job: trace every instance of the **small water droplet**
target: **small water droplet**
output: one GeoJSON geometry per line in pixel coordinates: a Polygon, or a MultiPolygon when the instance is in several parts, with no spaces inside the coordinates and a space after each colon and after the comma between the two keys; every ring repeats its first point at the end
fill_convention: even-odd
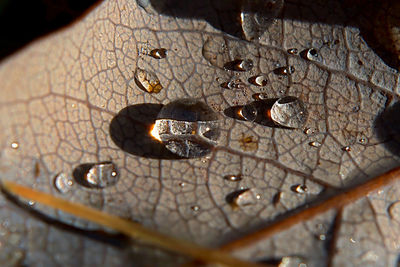
{"type": "Polygon", "coordinates": [[[35,201],[31,200],[29,200],[28,203],[29,206],[33,206],[37,203],[35,201]]]}
{"type": "Polygon", "coordinates": [[[368,142],[367,139],[368,138],[361,138],[358,140],[360,144],[366,144],[368,142]]]}
{"type": "Polygon", "coordinates": [[[153,137],[159,140],[173,153],[182,157],[187,158],[203,157],[210,153],[217,143],[220,134],[219,125],[219,119],[217,114],[203,102],[192,99],[181,99],[172,102],[164,106],[160,111],[151,133],[153,137]]]}
{"type": "Polygon", "coordinates": [[[196,205],[192,206],[191,205],[191,210],[196,212],[200,210],[200,206],[196,205]]]}
{"type": "Polygon", "coordinates": [[[397,201],[393,203],[388,207],[388,212],[391,219],[400,222],[400,201],[397,201]]]}
{"type": "Polygon", "coordinates": [[[316,141],[313,141],[309,143],[310,146],[315,147],[321,147],[322,144],[320,142],[316,141]]]}
{"type": "Polygon", "coordinates": [[[286,66],[284,67],[279,67],[275,69],[274,68],[274,73],[278,75],[290,75],[294,73],[295,71],[295,70],[294,66],[286,66]]]}
{"type": "Polygon", "coordinates": [[[228,175],[224,176],[224,179],[228,181],[235,182],[241,181],[242,179],[242,178],[241,174],[238,174],[234,175],[228,175]]]}
{"type": "Polygon", "coordinates": [[[293,185],[291,188],[292,191],[296,193],[303,194],[304,194],[308,191],[308,187],[305,185],[299,184],[295,184],[297,185],[293,185]]]}
{"type": "Polygon", "coordinates": [[[253,61],[249,59],[243,59],[245,60],[239,59],[238,59],[225,63],[224,68],[228,70],[235,71],[240,71],[242,72],[251,70],[253,67],[253,61]]]}
{"type": "Polygon", "coordinates": [[[149,93],[159,93],[163,88],[163,87],[160,83],[160,81],[157,76],[154,72],[148,71],[138,68],[137,68],[135,72],[135,81],[138,86],[143,90],[149,93]]]}
{"type": "Polygon", "coordinates": [[[360,110],[360,106],[356,105],[358,106],[354,106],[352,109],[352,112],[355,113],[356,113],[360,110]]]}
{"type": "Polygon", "coordinates": [[[11,144],[11,148],[14,149],[18,149],[19,147],[19,143],[17,142],[12,142],[11,144]]]}
{"type": "Polygon", "coordinates": [[[311,128],[306,128],[305,127],[304,132],[306,135],[310,135],[315,133],[315,129],[311,128]]]}
{"type": "Polygon", "coordinates": [[[297,256],[287,256],[282,258],[280,264],[279,262],[279,267],[307,267],[307,262],[304,258],[297,256]]]}
{"type": "Polygon", "coordinates": [[[264,93],[256,93],[252,95],[252,98],[257,101],[259,100],[263,100],[268,99],[268,95],[264,93]]]}
{"type": "Polygon", "coordinates": [[[156,59],[161,59],[166,58],[168,52],[167,49],[163,48],[159,48],[151,50],[149,54],[151,54],[149,55],[156,59]]]}
{"type": "Polygon", "coordinates": [[[319,240],[324,241],[326,240],[326,235],[322,234],[321,233],[318,237],[319,240]]]}
{"type": "Polygon", "coordinates": [[[301,56],[305,59],[312,61],[314,61],[318,59],[318,51],[314,48],[309,48],[301,52],[301,56]]]}
{"type": "Polygon", "coordinates": [[[351,147],[350,146],[346,146],[342,148],[343,151],[350,152],[351,151],[351,147]]]}
{"type": "Polygon", "coordinates": [[[231,193],[227,195],[226,200],[227,202],[235,208],[237,207],[241,207],[256,204],[259,199],[261,199],[261,195],[258,193],[256,189],[245,188],[231,193]]]}
{"type": "Polygon", "coordinates": [[[252,84],[258,86],[262,87],[267,85],[268,81],[268,80],[267,76],[263,75],[255,75],[257,76],[250,77],[248,81],[252,84]]]}
{"type": "Polygon", "coordinates": [[[288,53],[294,55],[298,53],[298,49],[296,48],[291,48],[287,50],[288,53]]]}
{"type": "Polygon", "coordinates": [[[183,182],[181,182],[180,181],[179,186],[183,188],[183,186],[184,188],[186,184],[183,182]]]}
{"type": "Polygon", "coordinates": [[[352,237],[348,240],[352,243],[356,243],[357,242],[355,238],[352,237]]]}
{"type": "Polygon", "coordinates": [[[73,180],[65,173],[61,172],[62,173],[58,173],[54,178],[53,182],[55,187],[57,191],[63,194],[67,193],[68,192],[72,189],[73,184],[73,180]]]}
{"type": "Polygon", "coordinates": [[[277,124],[284,127],[293,128],[297,129],[298,128],[302,128],[307,120],[308,112],[304,104],[301,100],[296,97],[291,96],[287,96],[277,100],[273,105],[270,112],[272,121],[277,124]]]}
{"type": "Polygon", "coordinates": [[[242,90],[246,88],[246,84],[245,83],[240,80],[242,79],[234,79],[230,80],[227,84],[227,88],[230,89],[238,89],[242,90]]]}
{"type": "Polygon", "coordinates": [[[104,161],[106,162],[92,163],[82,164],[75,168],[73,175],[76,181],[81,184],[88,187],[93,188],[103,188],[108,187],[114,185],[118,182],[119,178],[118,172],[116,168],[115,164],[109,161],[104,161]]]}

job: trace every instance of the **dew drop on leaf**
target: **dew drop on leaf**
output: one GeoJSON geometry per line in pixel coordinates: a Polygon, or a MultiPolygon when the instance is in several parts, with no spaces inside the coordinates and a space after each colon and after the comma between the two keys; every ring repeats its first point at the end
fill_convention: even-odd
{"type": "Polygon", "coordinates": [[[296,55],[298,53],[298,49],[296,48],[291,48],[287,50],[288,53],[294,55],[296,55]]]}
{"type": "Polygon", "coordinates": [[[166,147],[170,151],[175,154],[185,158],[191,158],[202,157],[210,153],[217,143],[220,133],[218,115],[209,107],[205,103],[192,99],[181,99],[172,102],[166,105],[160,110],[153,128],[151,132],[152,136],[161,141],[166,147]]]}
{"type": "Polygon", "coordinates": [[[239,111],[239,115],[245,119],[245,120],[250,121],[254,121],[256,118],[258,113],[256,107],[251,103],[242,107],[239,111]]]}
{"type": "Polygon", "coordinates": [[[267,77],[264,75],[257,75],[249,78],[249,82],[254,85],[262,87],[267,85],[268,81],[267,77]]]}
{"type": "Polygon", "coordinates": [[[282,258],[280,264],[277,266],[282,267],[307,267],[307,264],[305,259],[301,257],[297,256],[287,256],[282,258]]]}
{"type": "Polygon", "coordinates": [[[295,71],[295,70],[294,66],[286,66],[284,67],[279,67],[275,69],[274,68],[274,73],[278,75],[287,75],[285,76],[293,74],[295,71]]]}
{"type": "Polygon", "coordinates": [[[139,68],[137,68],[135,72],[135,81],[138,86],[143,90],[149,93],[159,93],[163,88],[163,87],[160,83],[160,81],[155,73],[151,71],[147,71],[139,68]]]}
{"type": "Polygon", "coordinates": [[[242,79],[238,79],[234,78],[236,79],[231,79],[227,84],[227,88],[230,89],[238,89],[242,90],[246,88],[246,84],[245,83],[240,80],[242,79]]]}
{"type": "Polygon", "coordinates": [[[308,112],[304,104],[301,100],[296,97],[291,96],[287,96],[277,100],[273,105],[271,109],[271,119],[277,124],[284,127],[293,128],[297,129],[302,128],[307,120],[308,112]]]}
{"type": "Polygon", "coordinates": [[[12,142],[11,144],[11,148],[14,149],[18,149],[19,147],[19,143],[17,142],[12,142]]]}
{"type": "Polygon", "coordinates": [[[255,189],[253,189],[247,188],[236,191],[235,191],[227,195],[226,200],[231,206],[235,208],[240,207],[257,204],[257,202],[261,197],[260,193],[255,189]]]}
{"type": "Polygon", "coordinates": [[[68,192],[72,189],[73,183],[73,182],[72,178],[65,173],[63,172],[59,172],[54,178],[53,184],[54,184],[56,190],[60,193],[64,194],[68,192]]]}
{"type": "Polygon", "coordinates": [[[309,128],[305,128],[304,131],[304,132],[306,135],[310,135],[315,133],[315,129],[311,128],[307,127],[309,128]]]}
{"type": "Polygon", "coordinates": [[[249,59],[237,59],[232,61],[231,61],[224,64],[224,68],[227,70],[244,72],[246,71],[250,71],[253,67],[253,61],[249,59]]]}
{"type": "Polygon", "coordinates": [[[119,174],[115,165],[115,164],[109,161],[104,162],[83,164],[77,167],[74,171],[74,177],[77,182],[85,186],[92,188],[105,188],[114,185],[118,182],[119,178],[119,174]]]}
{"type": "Polygon", "coordinates": [[[166,58],[168,50],[164,48],[156,48],[158,49],[154,49],[150,51],[149,55],[156,59],[159,59],[166,58]]]}
{"type": "Polygon", "coordinates": [[[274,21],[282,10],[284,4],[284,0],[267,0],[263,1],[255,0],[243,0],[241,8],[240,20],[244,36],[247,40],[251,40],[258,39],[268,28],[274,21]]]}
{"type": "Polygon", "coordinates": [[[231,175],[228,175],[224,176],[224,179],[228,181],[235,182],[241,181],[242,179],[242,178],[241,174],[235,174],[231,175]]]}
{"type": "Polygon", "coordinates": [[[301,56],[305,59],[307,60],[314,61],[318,60],[318,51],[314,48],[309,48],[301,52],[301,56]]]}
{"type": "Polygon", "coordinates": [[[191,210],[195,212],[199,211],[200,210],[200,206],[196,205],[192,206],[191,205],[191,210]]]}
{"type": "Polygon", "coordinates": [[[320,142],[316,141],[311,141],[309,144],[310,146],[315,147],[321,147],[322,144],[320,142]]]}
{"type": "Polygon", "coordinates": [[[264,100],[268,98],[268,95],[264,93],[256,93],[252,95],[252,98],[257,101],[262,100],[264,100]]]}
{"type": "Polygon", "coordinates": [[[350,146],[346,146],[342,148],[343,151],[350,152],[351,151],[351,147],[350,146]]]}
{"type": "Polygon", "coordinates": [[[291,188],[292,191],[299,194],[303,194],[307,192],[308,191],[308,187],[305,185],[299,184],[295,184],[297,185],[293,185],[291,188]]]}

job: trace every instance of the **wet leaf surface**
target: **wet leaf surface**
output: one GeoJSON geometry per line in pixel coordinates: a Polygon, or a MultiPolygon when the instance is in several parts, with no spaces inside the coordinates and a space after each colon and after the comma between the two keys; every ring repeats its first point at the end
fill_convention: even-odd
{"type": "MultiPolygon", "coordinates": [[[[112,161],[118,168],[119,182],[105,189],[87,188],[75,184],[73,189],[60,196],[143,224],[148,227],[204,245],[217,246],[234,239],[300,206],[317,199],[334,189],[340,190],[351,184],[362,182],[399,165],[398,143],[397,106],[399,74],[363,33],[369,24],[363,23],[361,12],[334,1],[308,2],[287,1],[282,14],[255,43],[228,36],[238,30],[225,28],[232,13],[223,0],[210,9],[215,13],[204,12],[211,6],[202,1],[203,9],[189,9],[200,14],[148,13],[133,1],[105,1],[73,25],[33,43],[18,53],[2,61],[0,68],[1,97],[0,110],[1,177],[59,195],[53,180],[58,173],[72,174],[75,168],[83,163],[112,161]],[[208,157],[191,159],[173,158],[146,134],[160,107],[174,100],[189,97],[203,101],[222,116],[220,143],[208,157]],[[288,129],[257,124],[225,115],[224,110],[253,101],[252,94],[263,93],[270,99],[288,95],[298,97],[308,108],[308,118],[303,129],[288,129]],[[137,67],[156,73],[164,89],[155,95],[139,89],[134,79],[137,67]],[[256,188],[259,195],[252,205],[234,208],[226,200],[226,195],[247,188],[256,188]],[[269,78],[265,87],[251,85],[239,90],[223,89],[220,84],[235,77],[245,82],[259,73],[269,78]],[[250,71],[236,72],[224,69],[224,64],[239,58],[253,61],[250,71]],[[301,55],[288,53],[288,49],[296,48],[303,51],[312,47],[318,50],[318,60],[306,60],[301,55]],[[168,49],[168,56],[160,59],[150,57],[147,52],[158,48],[168,49]],[[289,75],[275,75],[274,69],[294,65],[295,71],[289,75]],[[306,185],[307,191],[299,195],[291,189],[296,185],[306,185]],[[241,180],[234,183],[223,178],[233,174],[241,176],[241,180]],[[314,141],[320,146],[309,146],[314,141]]],[[[236,252],[245,259],[273,259],[294,255],[306,259],[310,266],[330,265],[334,266],[355,265],[388,266],[396,264],[400,247],[399,224],[395,206],[400,197],[399,184],[394,184],[345,207],[339,213],[331,210],[268,239],[236,252]]],[[[31,266],[44,265],[117,266],[132,262],[140,265],[137,249],[133,255],[114,246],[48,224],[29,215],[1,197],[0,202],[1,239],[0,261],[7,264],[18,262],[31,266]]],[[[84,230],[97,229],[95,225],[53,210],[44,210],[47,215],[71,226],[84,230]]],[[[153,256],[155,264],[162,254],[153,256]]]]}

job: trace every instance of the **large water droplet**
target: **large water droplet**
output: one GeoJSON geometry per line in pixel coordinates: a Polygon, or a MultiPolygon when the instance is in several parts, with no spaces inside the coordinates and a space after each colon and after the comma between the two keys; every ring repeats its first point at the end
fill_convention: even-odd
{"type": "Polygon", "coordinates": [[[308,116],[308,112],[304,104],[301,100],[296,97],[291,96],[287,96],[279,99],[274,103],[271,109],[271,119],[278,125],[290,128],[299,128],[303,127],[306,121],[308,116]]]}
{"type": "Polygon", "coordinates": [[[114,185],[118,182],[119,178],[119,174],[115,165],[115,164],[109,161],[104,162],[83,164],[82,164],[75,168],[73,175],[76,181],[81,184],[88,187],[95,188],[103,188],[108,187],[114,185]]]}
{"type": "Polygon", "coordinates": [[[159,113],[153,129],[151,133],[155,138],[163,142],[168,150],[184,158],[192,158],[204,156],[211,152],[213,148],[217,143],[218,138],[220,134],[218,116],[214,111],[202,102],[192,99],[180,99],[172,102],[164,106],[159,113]]]}
{"type": "Polygon", "coordinates": [[[159,48],[151,50],[149,54],[153,57],[153,58],[158,59],[166,58],[167,54],[167,49],[163,48],[159,48]]]}
{"type": "Polygon", "coordinates": [[[72,178],[65,173],[61,172],[54,177],[54,181],[53,182],[55,187],[58,192],[64,194],[68,192],[72,189],[73,183],[73,182],[72,178]]]}
{"type": "Polygon", "coordinates": [[[249,40],[257,39],[261,36],[277,17],[283,8],[284,0],[267,0],[263,1],[255,0],[244,0],[242,3],[242,8],[241,12],[240,17],[243,33],[246,39],[249,40]]]}
{"type": "Polygon", "coordinates": [[[258,76],[254,76],[250,78],[249,77],[249,82],[254,85],[262,87],[267,85],[268,81],[268,78],[264,75],[256,75],[258,76]]]}
{"type": "Polygon", "coordinates": [[[249,59],[238,59],[231,61],[224,64],[224,68],[227,70],[235,71],[239,71],[243,72],[251,70],[253,67],[253,61],[249,59]]]}
{"type": "Polygon", "coordinates": [[[253,121],[257,118],[257,114],[258,114],[257,110],[254,104],[252,103],[249,104],[244,106],[239,110],[239,115],[245,119],[245,120],[249,121],[253,121]]]}
{"type": "Polygon", "coordinates": [[[161,84],[160,85],[160,81],[155,73],[151,71],[147,71],[139,68],[137,68],[135,72],[135,80],[137,85],[143,90],[149,93],[159,93],[163,88],[161,84]]]}
{"type": "Polygon", "coordinates": [[[240,207],[257,204],[256,203],[261,197],[260,193],[255,189],[245,188],[247,189],[242,189],[231,193],[227,195],[226,200],[226,201],[234,207],[240,207]]]}

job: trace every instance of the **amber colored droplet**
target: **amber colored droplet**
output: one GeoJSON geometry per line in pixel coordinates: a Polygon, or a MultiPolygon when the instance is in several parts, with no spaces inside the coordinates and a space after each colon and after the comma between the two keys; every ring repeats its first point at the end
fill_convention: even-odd
{"type": "Polygon", "coordinates": [[[288,53],[294,55],[298,53],[298,49],[296,48],[291,48],[287,50],[288,53]]]}
{"type": "Polygon", "coordinates": [[[19,147],[19,143],[17,142],[12,142],[11,144],[11,148],[14,149],[18,149],[19,147]]]}
{"type": "Polygon", "coordinates": [[[313,141],[309,143],[310,146],[315,147],[321,147],[322,144],[320,142],[316,141],[313,141]]]}
{"type": "Polygon", "coordinates": [[[241,181],[242,180],[242,176],[241,174],[238,174],[234,175],[228,175],[224,176],[224,179],[228,181],[235,182],[241,181]]]}
{"type": "Polygon", "coordinates": [[[260,75],[253,76],[248,79],[249,83],[253,84],[254,85],[262,87],[267,85],[268,84],[268,80],[267,76],[263,75],[260,74],[260,75]]]}
{"type": "Polygon", "coordinates": [[[240,71],[242,72],[251,70],[253,67],[253,61],[249,59],[238,59],[225,63],[224,68],[228,70],[236,71],[240,71]]]}
{"type": "Polygon", "coordinates": [[[344,150],[342,151],[350,152],[351,151],[351,147],[350,146],[346,146],[342,148],[344,150]]]}
{"type": "Polygon", "coordinates": [[[291,188],[292,191],[296,193],[303,194],[307,192],[308,191],[308,187],[306,185],[296,184],[298,185],[293,185],[291,188]]]}
{"type": "Polygon", "coordinates": [[[150,51],[150,56],[151,56],[156,59],[159,59],[166,58],[168,50],[164,48],[156,48],[158,49],[154,49],[150,51]]]}
{"type": "Polygon", "coordinates": [[[157,76],[154,72],[148,71],[138,68],[137,69],[135,73],[135,80],[137,85],[143,90],[149,93],[159,93],[163,88],[163,87],[160,83],[160,81],[157,76]]]}

